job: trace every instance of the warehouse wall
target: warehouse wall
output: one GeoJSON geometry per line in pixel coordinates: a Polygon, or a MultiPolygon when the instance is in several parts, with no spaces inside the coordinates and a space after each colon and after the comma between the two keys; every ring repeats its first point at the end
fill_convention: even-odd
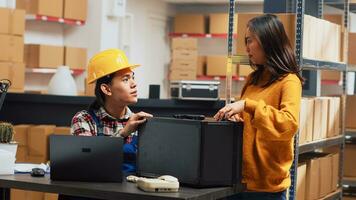
{"type": "Polygon", "coordinates": [[[123,27],[119,33],[125,33],[125,28],[131,30],[130,39],[131,45],[128,52],[129,53],[131,62],[141,64],[142,66],[136,70],[136,78],[138,83],[139,93],[139,97],[144,98],[148,98],[148,92],[149,84],[157,84],[161,85],[161,98],[167,98],[167,78],[166,78],[170,56],[168,32],[168,24],[169,17],[174,11],[172,7],[170,7],[168,3],[160,0],[129,0],[127,3],[127,13],[132,14],[132,27],[123,27]]]}

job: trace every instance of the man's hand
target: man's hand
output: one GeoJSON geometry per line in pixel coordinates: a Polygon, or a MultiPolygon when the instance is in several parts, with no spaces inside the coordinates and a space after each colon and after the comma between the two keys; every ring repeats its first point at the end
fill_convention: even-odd
{"type": "Polygon", "coordinates": [[[120,134],[122,137],[126,137],[130,135],[133,132],[137,130],[138,126],[138,125],[143,123],[149,118],[153,117],[152,115],[141,111],[141,112],[134,114],[130,117],[126,124],[124,128],[120,130],[120,134]]]}

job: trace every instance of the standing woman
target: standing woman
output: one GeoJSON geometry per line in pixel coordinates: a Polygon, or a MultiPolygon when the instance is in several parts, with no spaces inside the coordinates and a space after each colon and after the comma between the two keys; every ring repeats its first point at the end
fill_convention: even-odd
{"type": "Polygon", "coordinates": [[[299,73],[300,69],[296,61],[296,57],[282,23],[275,15],[266,14],[250,20],[247,25],[247,30],[245,38],[246,50],[249,56],[250,64],[254,70],[247,78],[246,83],[242,91],[241,100],[227,105],[218,111],[214,117],[217,120],[227,119],[244,122],[243,145],[243,168],[242,166],[243,181],[247,187],[247,191],[241,193],[231,197],[229,199],[270,200],[286,200],[286,189],[291,185],[290,173],[289,173],[293,160],[293,150],[294,136],[298,129],[302,84],[303,80],[299,73]]]}

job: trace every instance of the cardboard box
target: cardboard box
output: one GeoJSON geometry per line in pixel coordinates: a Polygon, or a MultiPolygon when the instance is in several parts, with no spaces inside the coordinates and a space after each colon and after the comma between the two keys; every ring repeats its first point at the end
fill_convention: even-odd
{"type": "Polygon", "coordinates": [[[251,67],[252,66],[246,65],[238,65],[238,75],[242,77],[246,77],[251,73],[254,71],[251,67]]]}
{"type": "MultiPolygon", "coordinates": [[[[210,14],[209,17],[209,33],[212,34],[227,34],[228,32],[228,27],[229,21],[228,14],[222,13],[218,13],[216,14],[210,14]]],[[[239,15],[235,14],[234,21],[234,28],[233,33],[236,34],[238,29],[237,26],[238,16],[239,15]]]]}
{"type": "Polygon", "coordinates": [[[0,61],[20,62],[23,62],[24,46],[24,42],[23,37],[10,35],[0,35],[0,47],[1,45],[0,52],[0,61]]]}
{"type": "Polygon", "coordinates": [[[58,200],[58,194],[50,193],[44,193],[44,200],[58,200]]]}
{"type": "Polygon", "coordinates": [[[0,6],[0,19],[1,17],[0,24],[0,33],[3,34],[11,34],[9,33],[10,31],[10,26],[11,10],[7,8],[1,8],[0,6]]]}
{"type": "Polygon", "coordinates": [[[179,69],[182,70],[188,70],[192,71],[197,69],[197,65],[198,61],[196,60],[173,60],[170,67],[171,70],[179,69]]]}
{"type": "MultiPolygon", "coordinates": [[[[344,21],[343,20],[343,15],[337,14],[327,14],[323,16],[323,19],[338,25],[342,28],[343,28],[344,21]]],[[[344,62],[343,55],[343,50],[344,42],[343,40],[344,36],[344,32],[342,29],[340,35],[341,40],[340,53],[340,61],[344,62]]],[[[336,73],[334,73],[335,75],[336,77],[336,73]]]]}
{"type": "Polygon", "coordinates": [[[19,9],[14,9],[13,11],[12,9],[12,14],[10,23],[11,21],[10,28],[10,32],[8,33],[15,35],[23,36],[25,32],[25,10],[19,9]]]}
{"type": "Polygon", "coordinates": [[[330,193],[332,190],[332,172],[333,174],[332,167],[332,159],[331,155],[326,155],[328,156],[322,157],[320,159],[320,192],[319,197],[323,197],[330,193]]]}
{"type": "Polygon", "coordinates": [[[179,38],[172,38],[172,41],[171,46],[172,50],[186,49],[187,50],[197,50],[198,46],[198,39],[196,38],[183,38],[177,37],[179,38]]]}
{"type": "Polygon", "coordinates": [[[206,28],[205,24],[206,24],[205,20],[205,16],[200,14],[179,14],[174,17],[174,32],[177,33],[186,33],[205,34],[206,32],[206,28]]]}
{"type": "Polygon", "coordinates": [[[355,165],[356,161],[356,145],[354,144],[347,144],[345,145],[344,158],[344,176],[347,177],[356,177],[356,169],[355,165]]]}
{"type": "Polygon", "coordinates": [[[23,163],[27,162],[28,153],[28,149],[27,146],[18,146],[16,154],[16,163],[23,163]]]}
{"type": "Polygon", "coordinates": [[[356,42],[356,33],[349,33],[348,40],[349,40],[348,43],[348,64],[356,65],[356,44],[355,46],[356,42]]]}
{"type": "Polygon", "coordinates": [[[327,138],[328,123],[329,107],[329,102],[330,98],[328,97],[319,97],[321,100],[321,126],[320,135],[320,139],[324,139],[327,138]]]}
{"type": "Polygon", "coordinates": [[[10,200],[43,200],[44,196],[44,193],[42,192],[28,191],[24,190],[12,189],[10,191],[10,200]]]}
{"type": "MultiPolygon", "coordinates": [[[[301,101],[300,111],[299,120],[299,143],[300,145],[306,143],[307,137],[307,101],[309,101],[305,98],[302,98],[301,101]]],[[[309,120],[308,123],[310,123],[309,120]]]]}
{"type": "Polygon", "coordinates": [[[327,135],[328,138],[335,136],[335,113],[335,98],[331,97],[329,100],[328,112],[328,116],[327,135]]]}
{"type": "Polygon", "coordinates": [[[18,144],[18,146],[27,146],[28,134],[29,128],[32,126],[30,125],[23,124],[21,125],[14,125],[14,139],[18,144]]]}
{"type": "Polygon", "coordinates": [[[175,70],[171,70],[169,76],[169,80],[195,80],[196,78],[196,69],[191,70],[185,69],[184,70],[180,69],[173,69],[175,70]]]}
{"type": "Polygon", "coordinates": [[[87,0],[64,0],[64,12],[63,17],[67,19],[73,19],[78,20],[85,21],[87,17],[87,12],[88,4],[87,0]]]}
{"type": "Polygon", "coordinates": [[[297,182],[297,190],[296,199],[299,200],[305,200],[306,182],[306,177],[307,167],[306,163],[303,163],[299,165],[297,169],[297,177],[298,175],[297,182]]]}
{"type": "MultiPolygon", "coordinates": [[[[207,75],[210,76],[226,76],[227,58],[226,56],[207,56],[207,75]]],[[[232,75],[235,76],[237,75],[237,67],[238,66],[234,65],[232,67],[232,75]]]]}
{"type": "Polygon", "coordinates": [[[205,75],[206,73],[206,56],[198,56],[197,67],[197,75],[200,76],[205,75]]]}
{"type": "Polygon", "coordinates": [[[333,191],[337,190],[339,181],[339,172],[340,160],[339,153],[337,153],[332,155],[332,183],[331,187],[332,191],[333,191]]]}
{"type": "Polygon", "coordinates": [[[347,128],[351,128],[355,129],[356,127],[356,119],[355,115],[356,111],[356,95],[348,95],[346,98],[345,118],[345,127],[347,128]]]}
{"type": "MultiPolygon", "coordinates": [[[[314,43],[309,42],[312,41],[316,41],[315,35],[312,30],[313,25],[312,22],[312,16],[306,15],[304,15],[303,30],[303,44],[302,42],[303,50],[303,57],[306,58],[314,58],[315,56],[315,52],[316,51],[310,50],[314,48],[314,43]],[[308,37],[308,38],[306,37],[307,35],[308,37]]],[[[295,44],[295,39],[294,42],[293,44],[295,44]]],[[[295,46],[292,47],[295,49],[295,46]]]]}
{"type": "Polygon", "coordinates": [[[173,51],[172,49],[172,59],[173,61],[178,60],[189,60],[195,62],[197,62],[198,57],[198,53],[197,50],[192,50],[182,49],[176,50],[178,49],[174,49],[173,51]]]}
{"type": "Polygon", "coordinates": [[[40,67],[45,68],[57,68],[58,66],[62,66],[64,63],[64,47],[59,46],[45,45],[31,44],[29,44],[25,46],[25,52],[26,66],[32,68],[36,68],[40,67]]]}
{"type": "Polygon", "coordinates": [[[27,158],[27,163],[39,164],[43,163],[47,163],[49,160],[49,156],[47,155],[36,156],[28,155],[27,158]]]}
{"type": "Polygon", "coordinates": [[[329,137],[333,137],[339,135],[340,129],[340,101],[341,101],[340,97],[331,97],[329,102],[328,115],[328,131],[327,136],[329,137]]]}
{"type": "Polygon", "coordinates": [[[17,35],[21,36],[24,34],[25,26],[25,11],[23,10],[18,9],[0,8],[0,20],[1,18],[0,25],[0,34],[6,34],[17,35]]]}
{"type": "Polygon", "coordinates": [[[84,81],[85,88],[83,89],[85,89],[84,92],[85,96],[95,96],[95,87],[96,83],[88,84],[86,78],[84,81]]]}
{"type": "Polygon", "coordinates": [[[314,120],[314,99],[310,98],[306,99],[307,106],[306,115],[307,120],[306,129],[306,143],[313,141],[313,136],[314,120]]]}
{"type": "Polygon", "coordinates": [[[55,125],[40,125],[38,126],[34,126],[29,129],[28,137],[29,159],[48,160],[48,136],[54,133],[55,125]],[[34,157],[32,156],[37,156],[41,158],[30,158],[30,157],[34,157]]]}
{"type": "MultiPolygon", "coordinates": [[[[35,14],[48,16],[57,17],[63,17],[63,4],[64,4],[63,0],[16,0],[16,8],[26,10],[27,15],[28,14],[35,14]]],[[[79,1],[77,0],[76,0],[74,1],[79,1]]]]}
{"type": "Polygon", "coordinates": [[[322,70],[321,73],[321,79],[324,80],[339,81],[342,79],[342,75],[341,72],[337,71],[327,70],[322,70]]]}
{"type": "Polygon", "coordinates": [[[343,15],[337,14],[325,14],[323,17],[323,19],[333,23],[337,24],[341,26],[343,25],[343,15]]]}
{"type": "Polygon", "coordinates": [[[322,40],[321,45],[322,55],[321,59],[329,61],[335,61],[340,62],[341,60],[340,50],[341,48],[341,29],[340,25],[335,24],[325,20],[322,20],[323,32],[322,40]],[[332,38],[334,39],[329,39],[332,38]]]}
{"type": "Polygon", "coordinates": [[[4,62],[0,62],[0,79],[7,79],[11,81],[11,85],[9,91],[11,91],[11,89],[14,89],[23,91],[24,87],[25,75],[25,68],[23,63],[14,63],[4,62]]]}
{"type": "Polygon", "coordinates": [[[10,190],[10,200],[26,200],[26,192],[25,190],[11,189],[10,190]]]}
{"type": "Polygon", "coordinates": [[[320,160],[317,158],[313,158],[307,162],[306,181],[306,188],[305,199],[310,200],[314,200],[319,198],[319,187],[320,181],[319,183],[320,173],[320,160]]]}
{"type": "Polygon", "coordinates": [[[64,65],[69,66],[71,70],[72,69],[86,69],[87,63],[87,50],[84,48],[66,47],[65,46],[64,52],[65,50],[64,61],[64,65]]]}
{"type": "Polygon", "coordinates": [[[334,136],[340,135],[341,130],[339,129],[341,129],[340,125],[341,113],[341,98],[338,97],[334,99],[335,118],[334,121],[334,136]]]}
{"type": "Polygon", "coordinates": [[[59,135],[71,135],[71,127],[55,127],[54,132],[54,134],[59,135]]]}
{"type": "Polygon", "coordinates": [[[322,99],[318,98],[315,98],[314,101],[314,106],[313,129],[313,135],[312,139],[313,141],[321,139],[322,121],[321,122],[323,113],[322,106],[322,99]]]}

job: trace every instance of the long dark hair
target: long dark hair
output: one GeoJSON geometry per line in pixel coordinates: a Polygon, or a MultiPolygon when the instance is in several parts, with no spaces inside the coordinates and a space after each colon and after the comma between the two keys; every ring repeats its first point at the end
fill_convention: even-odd
{"type": "Polygon", "coordinates": [[[113,76],[112,74],[99,78],[96,82],[95,89],[95,94],[96,98],[94,102],[89,106],[89,110],[97,110],[101,107],[105,105],[105,95],[100,88],[102,84],[109,84],[112,82],[113,76]]]}
{"type": "Polygon", "coordinates": [[[268,14],[264,14],[264,15],[256,17],[252,19],[248,22],[247,27],[257,38],[257,39],[264,51],[267,61],[265,65],[256,65],[250,62],[251,67],[256,70],[251,74],[251,79],[247,84],[259,85],[259,81],[262,77],[263,72],[266,68],[271,75],[268,81],[261,87],[267,87],[276,81],[279,80],[285,76],[290,73],[296,74],[303,84],[303,79],[300,74],[300,69],[296,61],[296,56],[294,51],[291,46],[290,42],[286,33],[283,25],[276,15],[268,14]]]}

